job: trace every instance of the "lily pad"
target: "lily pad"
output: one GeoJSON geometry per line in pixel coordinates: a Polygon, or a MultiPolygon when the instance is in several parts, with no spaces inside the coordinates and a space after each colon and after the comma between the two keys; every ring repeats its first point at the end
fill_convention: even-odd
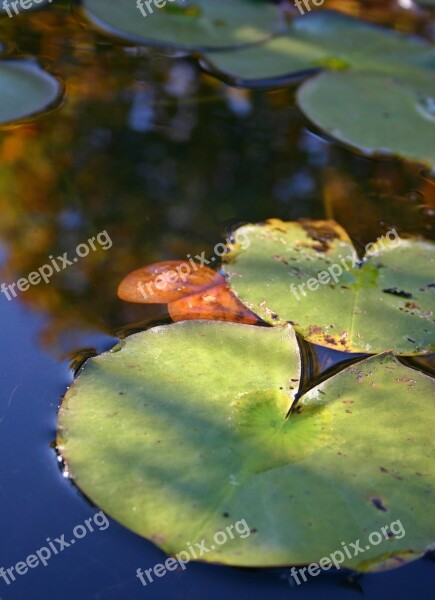
{"type": "Polygon", "coordinates": [[[299,223],[272,220],[264,224],[243,226],[236,233],[250,240],[249,248],[230,251],[224,258],[230,288],[249,309],[272,325],[291,322],[299,334],[311,342],[342,351],[374,353],[391,350],[398,354],[409,355],[428,353],[434,349],[435,244],[415,238],[401,239],[396,232],[391,231],[376,244],[368,247],[368,255],[359,260],[354,247],[346,232],[333,221],[303,221],[299,223]]]}
{"type": "Polygon", "coordinates": [[[298,102],[306,116],[323,131],[340,141],[367,155],[395,155],[435,166],[435,73],[420,85],[410,85],[409,79],[403,79],[367,72],[346,72],[324,73],[305,83],[298,91],[298,102]]]}
{"type": "Polygon", "coordinates": [[[4,15],[8,16],[9,18],[13,18],[21,14],[26,14],[29,10],[31,11],[44,8],[44,6],[53,2],[53,0],[37,0],[33,2],[25,9],[20,3],[16,3],[16,9],[13,8],[11,0],[9,0],[8,5],[8,10],[6,10],[3,0],[0,4],[0,17],[4,15]]]}
{"type": "Polygon", "coordinates": [[[416,67],[429,69],[428,78],[433,75],[435,52],[432,45],[424,40],[370,24],[334,11],[323,10],[310,13],[295,19],[285,33],[274,37],[262,44],[205,55],[204,62],[210,70],[216,72],[231,82],[248,87],[257,86],[269,86],[275,83],[283,83],[296,76],[307,75],[322,69],[336,70],[359,69],[392,76],[405,73],[412,76],[412,70],[416,67]]]}
{"type": "Polygon", "coordinates": [[[62,86],[56,78],[42,69],[36,61],[29,59],[0,61],[0,124],[5,124],[33,116],[54,106],[62,98],[62,86]]]}
{"type": "Polygon", "coordinates": [[[197,0],[190,1],[174,0],[151,2],[149,8],[142,2],[142,13],[135,0],[127,3],[123,0],[83,0],[84,13],[92,23],[104,31],[135,43],[160,45],[188,49],[217,49],[240,46],[265,40],[280,28],[279,10],[276,6],[256,0],[197,0]]]}
{"type": "Polygon", "coordinates": [[[97,505],[128,528],[149,539],[172,555],[202,541],[207,550],[197,559],[240,566],[274,566],[309,563],[343,549],[342,542],[362,541],[362,552],[343,557],[342,566],[363,570],[398,565],[423,553],[435,539],[435,517],[430,509],[434,501],[433,430],[435,414],[430,405],[434,400],[434,380],[402,364],[390,354],[378,356],[351,366],[313,389],[300,399],[296,409],[287,417],[300,377],[299,351],[291,327],[264,328],[238,324],[197,321],[161,327],[132,336],[114,350],[88,361],[66,396],[59,414],[58,446],[77,485],[97,505]]]}
{"type": "MultiPolygon", "coordinates": [[[[217,417],[223,407],[233,405],[235,409],[245,397],[260,420],[265,408],[254,406],[263,393],[279,406],[279,416],[284,417],[293,401],[300,379],[300,356],[295,334],[291,328],[264,328],[238,324],[203,321],[190,321],[157,328],[129,337],[121,346],[86,363],[83,372],[67,394],[60,412],[59,447],[79,487],[107,512],[132,530],[151,539],[168,539],[162,546],[169,551],[184,544],[198,534],[204,512],[212,509],[218,498],[214,498],[215,486],[222,482],[228,492],[228,472],[232,460],[235,466],[245,459],[237,447],[234,427],[217,417]],[[172,507],[162,504],[159,499],[183,497],[186,503],[177,517],[177,501],[172,507]],[[85,397],[92,400],[91,415],[83,413],[85,397]],[[188,470],[176,474],[184,461],[193,461],[188,470]],[[212,462],[204,460],[208,445],[214,455],[212,462]],[[157,463],[149,462],[147,447],[155,456],[157,463]],[[189,538],[181,523],[190,521],[189,538]],[[174,402],[175,396],[183,402],[174,402]],[[157,500],[156,510],[151,506],[157,500]],[[83,434],[88,442],[83,444],[83,434]],[[204,447],[204,435],[208,442],[204,447]]],[[[233,558],[238,546],[236,542],[229,551],[233,558]]],[[[248,446],[250,437],[248,428],[245,435],[248,446]]],[[[279,461],[279,445],[275,453],[279,461]]]]}
{"type": "Polygon", "coordinates": [[[260,45],[206,56],[204,62],[208,69],[229,82],[249,87],[271,86],[297,78],[315,76],[303,84],[297,96],[299,107],[321,129],[340,141],[348,144],[366,154],[386,154],[409,158],[435,167],[435,154],[432,140],[435,134],[435,51],[433,46],[423,40],[371,25],[332,11],[318,11],[294,20],[287,33],[260,45]]]}

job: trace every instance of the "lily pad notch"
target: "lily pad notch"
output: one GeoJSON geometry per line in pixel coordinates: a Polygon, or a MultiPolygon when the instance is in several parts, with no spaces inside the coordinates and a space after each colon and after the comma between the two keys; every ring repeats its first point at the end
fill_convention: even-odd
{"type": "Polygon", "coordinates": [[[121,346],[88,361],[65,397],[59,413],[58,447],[78,487],[104,511],[128,528],[154,542],[169,555],[185,550],[188,542],[205,540],[210,550],[200,560],[236,566],[265,567],[310,564],[342,547],[342,541],[366,540],[369,533],[376,531],[399,519],[407,535],[391,536],[357,555],[345,558],[341,566],[361,571],[390,568],[419,557],[434,545],[435,514],[427,508],[434,503],[435,473],[432,456],[435,392],[433,379],[399,362],[391,353],[381,354],[352,365],[303,394],[290,418],[285,417],[300,377],[300,356],[294,332],[289,325],[267,328],[231,323],[197,321],[159,327],[128,337],[121,346]],[[230,524],[243,520],[250,526],[250,536],[229,538],[226,544],[211,548],[210,539],[230,524]]]}

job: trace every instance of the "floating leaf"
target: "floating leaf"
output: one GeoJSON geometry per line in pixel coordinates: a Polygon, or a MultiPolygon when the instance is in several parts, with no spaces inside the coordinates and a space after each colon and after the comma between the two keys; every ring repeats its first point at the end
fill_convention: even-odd
{"type": "Polygon", "coordinates": [[[435,52],[433,46],[422,40],[374,26],[332,11],[321,11],[308,14],[294,20],[288,32],[261,45],[205,56],[205,63],[211,71],[231,82],[249,87],[268,86],[315,74],[319,70],[327,70],[302,84],[297,97],[300,108],[318,127],[335,138],[367,154],[391,154],[406,157],[435,167],[435,153],[432,141],[435,135],[435,52]]]}
{"type": "Polygon", "coordinates": [[[118,289],[118,297],[123,300],[138,303],[161,303],[168,304],[168,311],[172,319],[176,322],[183,320],[198,320],[209,319],[254,324],[260,323],[260,319],[245,307],[228,288],[224,277],[211,269],[193,262],[172,260],[155,263],[147,266],[130,273],[121,283],[118,289]]]}
{"type": "MultiPolygon", "coordinates": [[[[276,418],[284,418],[297,391],[300,374],[300,358],[296,339],[292,328],[265,328],[229,323],[191,321],[157,328],[132,336],[113,350],[87,362],[82,373],[67,395],[61,410],[59,446],[80,488],[107,512],[138,533],[164,542],[165,549],[181,548],[194,536],[202,537],[199,524],[219,498],[215,497],[215,485],[224,484],[219,497],[228,489],[230,461],[236,466],[244,461],[244,448],[237,449],[237,423],[221,422],[221,407],[243,408],[243,399],[249,400],[253,413],[261,419],[264,409],[255,403],[259,395],[266,394],[272,404],[276,402],[276,418]],[[93,400],[86,417],[83,411],[85,398],[93,400]],[[176,502],[172,507],[162,502],[165,498],[176,502]],[[147,457],[149,449],[155,456],[157,463],[147,457]],[[183,464],[189,464],[189,471],[179,471],[183,464]],[[155,499],[157,507],[155,512],[151,505],[155,499]],[[212,449],[212,461],[206,457],[212,449]],[[189,522],[188,537],[184,528],[189,522]],[[179,522],[172,528],[172,519],[179,522]]],[[[235,540],[225,548],[235,561],[241,540],[235,540]]],[[[246,429],[246,442],[248,446],[256,442],[246,429]]],[[[209,524],[213,529],[215,520],[222,522],[222,516],[216,514],[209,524]]],[[[269,458],[280,455],[279,445],[269,458]]],[[[209,558],[216,560],[219,553],[213,553],[209,558]]]]}
{"type": "Polygon", "coordinates": [[[38,113],[53,107],[61,99],[62,87],[57,79],[42,69],[34,60],[26,59],[0,61],[0,124],[4,124],[34,116],[38,113]]]}
{"type": "Polygon", "coordinates": [[[44,8],[46,5],[51,4],[54,0],[33,0],[29,3],[10,0],[6,2],[2,0],[0,4],[0,17],[5,16],[10,18],[14,18],[19,15],[28,13],[27,12],[44,8]]]}
{"type": "Polygon", "coordinates": [[[53,0],[34,0],[30,3],[25,3],[25,7],[21,2],[14,2],[10,0],[7,3],[2,0],[0,4],[0,17],[5,16],[10,18],[14,18],[21,14],[25,14],[29,11],[37,10],[38,9],[42,9],[44,6],[53,2],[53,0]]]}
{"type": "Polygon", "coordinates": [[[412,69],[416,67],[430,69],[427,74],[429,78],[433,72],[434,51],[432,46],[424,40],[366,23],[340,13],[328,10],[322,10],[296,18],[285,33],[274,37],[262,44],[205,55],[204,61],[212,71],[216,71],[226,79],[245,86],[269,86],[275,82],[284,82],[297,76],[305,76],[320,69],[340,70],[351,69],[359,69],[392,76],[398,73],[412,75],[412,69]]]}
{"type": "Polygon", "coordinates": [[[83,6],[86,15],[94,24],[104,31],[138,44],[152,44],[191,49],[209,49],[239,46],[267,39],[279,26],[279,12],[277,7],[267,3],[254,0],[209,0],[178,1],[168,0],[160,9],[152,2],[149,10],[143,1],[139,10],[136,1],[128,2],[124,0],[83,0],[83,6]]]}
{"type": "Polygon", "coordinates": [[[434,381],[389,355],[382,355],[354,364],[302,396],[295,410],[286,418],[299,382],[300,366],[297,342],[291,327],[264,328],[238,324],[197,321],[155,328],[130,337],[111,352],[89,360],[65,398],[59,414],[58,446],[77,484],[89,498],[111,516],[171,554],[187,550],[189,544],[204,540],[209,551],[201,556],[201,560],[241,566],[276,566],[311,563],[342,549],[342,542],[362,541],[362,552],[343,557],[342,566],[363,570],[396,565],[422,554],[435,539],[435,515],[428,509],[434,502],[433,430],[435,414],[430,405],[434,400],[434,381]],[[248,526],[222,544],[216,544],[216,533],[242,520],[248,526]],[[368,547],[371,531],[379,534],[368,547]]]}
{"type": "Polygon", "coordinates": [[[261,320],[244,306],[229,289],[227,285],[219,285],[175,301],[170,303],[168,307],[168,311],[173,321],[206,319],[224,321],[228,321],[249,324],[258,324],[261,320]]]}
{"type": "Polygon", "coordinates": [[[351,241],[344,230],[332,221],[304,221],[300,223],[272,220],[264,224],[243,226],[236,233],[250,240],[249,247],[226,254],[224,269],[228,276],[230,288],[249,309],[270,324],[291,322],[299,334],[309,341],[338,350],[373,353],[389,350],[406,355],[427,353],[434,349],[435,244],[417,239],[401,239],[393,230],[377,244],[369,246],[369,254],[359,261],[351,241]]]}
{"type": "Polygon", "coordinates": [[[435,79],[423,82],[421,86],[409,85],[409,79],[403,80],[384,75],[356,71],[352,73],[348,72],[325,73],[308,81],[299,89],[297,99],[307,117],[327,134],[368,155],[389,155],[394,154],[435,165],[434,139],[435,135],[435,79]]]}
{"type": "Polygon", "coordinates": [[[118,298],[129,302],[150,304],[155,303],[161,303],[165,304],[205,290],[211,287],[227,283],[225,278],[215,271],[198,263],[180,260],[164,261],[145,266],[130,273],[121,283],[118,289],[118,298]]]}

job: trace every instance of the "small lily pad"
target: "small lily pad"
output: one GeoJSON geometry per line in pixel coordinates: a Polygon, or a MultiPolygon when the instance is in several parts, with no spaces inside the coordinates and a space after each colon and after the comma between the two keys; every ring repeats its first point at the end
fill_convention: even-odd
{"type": "Polygon", "coordinates": [[[0,17],[4,15],[10,18],[14,18],[19,15],[24,14],[30,11],[41,9],[45,6],[52,3],[54,0],[38,0],[31,2],[25,9],[19,2],[15,2],[16,9],[12,6],[13,2],[10,0],[7,4],[8,11],[3,0],[0,4],[0,17]]]}
{"type": "Polygon", "coordinates": [[[207,551],[197,558],[204,561],[252,567],[306,564],[316,561],[358,540],[363,550],[342,555],[341,565],[364,571],[394,566],[423,554],[435,538],[435,518],[433,511],[435,474],[433,462],[434,381],[387,354],[356,363],[306,393],[288,417],[300,377],[299,353],[295,336],[290,326],[267,328],[236,324],[199,321],[160,327],[129,337],[120,347],[88,361],[63,401],[59,417],[58,447],[76,483],[95,504],[128,528],[149,539],[170,554],[188,550],[188,546],[204,540],[207,551]],[[244,522],[243,535],[235,534],[234,523],[244,522]],[[226,533],[233,524],[233,537],[226,533]]]}
{"type": "Polygon", "coordinates": [[[124,0],[83,0],[84,13],[92,23],[106,32],[138,44],[150,44],[188,49],[217,49],[240,46],[265,40],[280,28],[279,10],[276,6],[256,0],[197,0],[190,1],[174,0],[151,2],[149,8],[142,2],[139,9],[135,0],[129,3],[124,0]]]}
{"type": "Polygon", "coordinates": [[[326,72],[304,83],[298,91],[297,97],[298,102],[306,116],[324,132],[369,156],[395,155],[435,166],[435,73],[426,79],[423,73],[420,85],[410,85],[410,79],[359,71],[353,72],[326,72]]]}
{"type": "Polygon", "coordinates": [[[298,333],[308,341],[342,351],[374,353],[390,350],[405,355],[429,353],[434,350],[435,244],[419,239],[401,239],[395,231],[380,239],[379,244],[369,246],[370,254],[359,259],[352,243],[344,230],[332,221],[318,221],[286,222],[272,220],[264,224],[243,226],[236,233],[250,240],[249,247],[229,252],[224,258],[230,288],[249,309],[272,325],[291,321],[298,333]]]}
{"type": "Polygon", "coordinates": [[[32,117],[41,112],[51,108],[62,98],[62,87],[58,80],[39,66],[36,61],[29,59],[21,60],[0,60],[0,124],[6,124],[26,118],[32,117]]]}
{"type": "Polygon", "coordinates": [[[435,51],[433,46],[424,40],[385,29],[330,11],[317,11],[295,19],[287,32],[260,45],[206,56],[204,62],[208,69],[231,83],[251,87],[273,86],[299,78],[314,76],[302,85],[297,96],[298,106],[319,128],[335,138],[368,155],[394,155],[418,161],[431,167],[435,167],[435,153],[432,141],[435,135],[435,51]]]}

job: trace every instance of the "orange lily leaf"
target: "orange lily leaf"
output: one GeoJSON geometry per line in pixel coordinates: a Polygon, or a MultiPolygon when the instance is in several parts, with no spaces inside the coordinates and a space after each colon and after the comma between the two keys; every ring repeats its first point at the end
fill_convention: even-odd
{"type": "Polygon", "coordinates": [[[151,264],[134,271],[124,278],[118,289],[118,297],[122,300],[135,303],[154,304],[166,304],[203,291],[215,286],[225,284],[226,280],[222,275],[207,267],[198,264],[193,261],[171,260],[151,264]]]}
{"type": "Polygon", "coordinates": [[[218,285],[204,291],[182,298],[172,302],[168,305],[168,311],[173,321],[208,319],[214,320],[227,321],[249,324],[257,324],[261,322],[259,318],[242,304],[234,294],[230,290],[227,285],[218,285]]]}

